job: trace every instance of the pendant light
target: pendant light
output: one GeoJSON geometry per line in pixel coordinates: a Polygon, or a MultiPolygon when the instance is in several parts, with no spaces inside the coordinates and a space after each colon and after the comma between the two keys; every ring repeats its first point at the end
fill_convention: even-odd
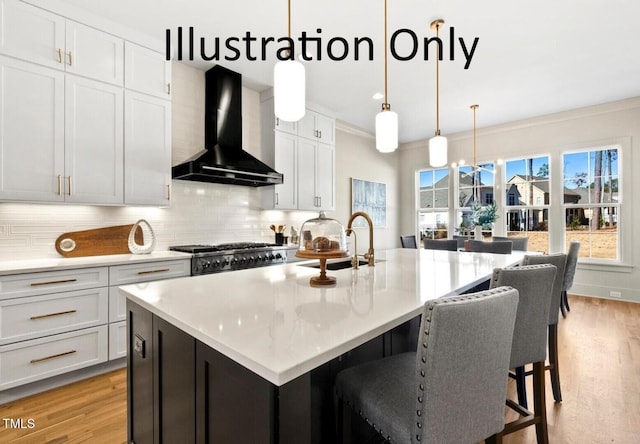
{"type": "MultiPolygon", "coordinates": [[[[274,67],[274,112],[276,117],[284,121],[288,121],[292,122],[300,120],[305,114],[306,99],[305,96],[305,68],[301,63],[293,58],[293,54],[290,51],[288,60],[278,61],[274,67]]],[[[288,0],[288,36],[291,40],[291,0],[288,0]]]]}
{"type": "Polygon", "coordinates": [[[478,107],[480,106],[476,104],[469,107],[473,110],[473,163],[472,167],[473,200],[475,202],[479,202],[478,189],[478,175],[477,152],[476,124],[476,114],[478,107]]]}
{"type": "MultiPolygon", "coordinates": [[[[439,52],[436,61],[436,127],[435,136],[429,140],[429,162],[432,167],[439,167],[444,166],[447,162],[447,139],[440,135],[439,116],[439,52]]],[[[436,30],[436,36],[439,40],[439,29],[444,24],[444,20],[439,19],[434,21],[430,24],[431,28],[436,30]]]]}
{"type": "Polygon", "coordinates": [[[395,151],[398,146],[398,117],[396,113],[392,111],[387,97],[387,0],[384,3],[384,102],[382,105],[382,111],[377,114],[375,122],[376,134],[376,147],[378,151],[386,153],[395,151]]]}

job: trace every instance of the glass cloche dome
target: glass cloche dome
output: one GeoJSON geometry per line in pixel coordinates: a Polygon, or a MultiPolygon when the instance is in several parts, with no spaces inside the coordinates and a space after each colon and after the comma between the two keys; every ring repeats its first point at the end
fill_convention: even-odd
{"type": "Polygon", "coordinates": [[[318,257],[317,252],[321,256],[327,254],[340,254],[339,258],[348,255],[345,231],[341,223],[335,219],[327,218],[324,212],[320,212],[319,217],[305,221],[300,230],[299,252],[302,252],[318,257]]]}
{"type": "Polygon", "coordinates": [[[318,286],[335,285],[336,281],[335,277],[326,276],[326,263],[327,259],[347,257],[349,254],[347,247],[345,230],[342,224],[338,220],[327,218],[324,212],[320,212],[319,217],[305,221],[300,230],[300,234],[299,247],[296,256],[301,258],[310,259],[319,259],[321,272],[320,276],[312,277],[309,282],[313,286],[318,286]]]}

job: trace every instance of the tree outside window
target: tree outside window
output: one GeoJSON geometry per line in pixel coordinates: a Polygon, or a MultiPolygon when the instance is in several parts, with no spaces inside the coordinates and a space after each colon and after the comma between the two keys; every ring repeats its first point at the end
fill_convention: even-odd
{"type": "Polygon", "coordinates": [[[567,153],[563,155],[563,178],[565,188],[572,193],[573,198],[564,200],[565,218],[565,241],[567,246],[572,240],[581,241],[580,256],[597,259],[619,260],[619,236],[618,225],[620,218],[620,175],[619,168],[620,146],[614,145],[581,152],[567,153]]]}

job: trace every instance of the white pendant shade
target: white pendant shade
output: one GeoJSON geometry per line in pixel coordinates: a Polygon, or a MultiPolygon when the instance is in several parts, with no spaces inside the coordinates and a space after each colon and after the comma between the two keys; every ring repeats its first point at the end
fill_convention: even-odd
{"type": "Polygon", "coordinates": [[[376,147],[378,151],[385,153],[394,152],[398,146],[398,116],[396,112],[385,110],[377,114],[375,122],[376,132],[376,147]]]}
{"type": "Polygon", "coordinates": [[[305,69],[301,62],[293,60],[276,62],[274,69],[274,110],[276,117],[284,121],[288,121],[292,122],[300,120],[305,114],[305,69]]]}
{"type": "Polygon", "coordinates": [[[443,166],[447,164],[447,140],[445,137],[437,135],[439,136],[435,136],[429,140],[429,162],[432,167],[439,167],[443,166]]]}

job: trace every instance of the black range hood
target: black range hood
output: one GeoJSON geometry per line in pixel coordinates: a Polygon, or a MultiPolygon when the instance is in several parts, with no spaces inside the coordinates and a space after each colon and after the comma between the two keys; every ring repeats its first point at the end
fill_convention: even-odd
{"type": "Polygon", "coordinates": [[[283,183],[283,175],[273,169],[242,149],[242,96],[241,75],[217,64],[206,72],[205,96],[205,149],[186,161],[172,167],[172,177],[176,179],[216,183],[232,184],[256,187],[283,183]]]}

